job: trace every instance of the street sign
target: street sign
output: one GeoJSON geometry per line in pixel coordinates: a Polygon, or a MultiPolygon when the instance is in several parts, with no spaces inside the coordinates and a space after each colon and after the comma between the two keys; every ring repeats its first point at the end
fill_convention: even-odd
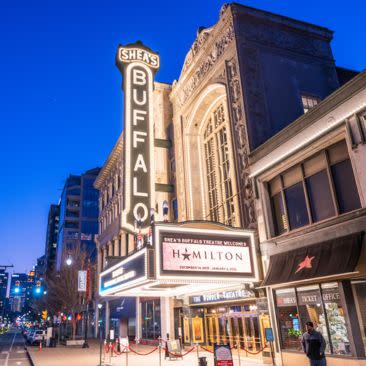
{"type": "Polygon", "coordinates": [[[78,272],[78,292],[86,292],[87,288],[87,271],[81,270],[79,271],[78,272]]]}

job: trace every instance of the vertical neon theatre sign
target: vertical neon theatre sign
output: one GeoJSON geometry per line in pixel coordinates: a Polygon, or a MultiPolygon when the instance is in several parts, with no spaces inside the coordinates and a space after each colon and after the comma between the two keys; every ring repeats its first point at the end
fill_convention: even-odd
{"type": "Polygon", "coordinates": [[[124,133],[124,204],[122,216],[122,227],[132,231],[136,231],[136,222],[142,231],[147,231],[150,224],[150,208],[155,207],[154,186],[155,182],[154,175],[154,148],[153,91],[154,76],[160,65],[159,56],[141,43],[124,46],[119,46],[116,59],[116,63],[123,76],[124,104],[124,120],[125,124],[124,133]]]}

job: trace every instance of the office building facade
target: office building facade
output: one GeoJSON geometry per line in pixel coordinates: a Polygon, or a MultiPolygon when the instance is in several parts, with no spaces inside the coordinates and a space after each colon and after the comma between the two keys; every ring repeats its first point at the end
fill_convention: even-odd
{"type": "Polygon", "coordinates": [[[5,316],[7,305],[7,291],[9,278],[9,274],[6,271],[6,269],[1,269],[0,267],[0,316],[3,317],[5,316]]]}
{"type": "Polygon", "coordinates": [[[60,206],[55,204],[51,204],[50,207],[47,220],[46,242],[45,245],[45,276],[50,275],[51,277],[56,268],[57,247],[57,243],[59,226],[60,206]]]}
{"type": "Polygon", "coordinates": [[[68,256],[74,248],[81,248],[86,251],[93,261],[96,257],[96,253],[94,237],[98,232],[98,192],[93,186],[95,180],[99,172],[100,168],[94,168],[80,175],[70,175],[67,179],[64,186],[60,201],[60,209],[58,229],[57,246],[56,269],[60,270],[68,256]]]}

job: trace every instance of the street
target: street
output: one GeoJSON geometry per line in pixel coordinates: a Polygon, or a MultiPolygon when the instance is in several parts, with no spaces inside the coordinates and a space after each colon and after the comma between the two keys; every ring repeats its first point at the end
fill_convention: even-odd
{"type": "Polygon", "coordinates": [[[18,365],[25,366],[30,366],[31,364],[27,356],[26,352],[24,348],[25,341],[22,335],[19,331],[15,329],[11,329],[10,331],[4,334],[0,335],[0,366],[14,366],[18,365]]]}

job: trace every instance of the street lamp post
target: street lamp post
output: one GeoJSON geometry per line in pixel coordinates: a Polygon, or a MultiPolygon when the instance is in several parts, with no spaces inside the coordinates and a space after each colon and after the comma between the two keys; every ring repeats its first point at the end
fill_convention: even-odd
{"type": "Polygon", "coordinates": [[[88,339],[87,340],[88,334],[88,327],[89,309],[89,301],[87,297],[86,299],[86,310],[84,314],[85,321],[84,338],[84,343],[82,347],[83,348],[89,348],[88,339]]]}
{"type": "Polygon", "coordinates": [[[102,347],[103,343],[102,336],[101,320],[101,310],[103,305],[100,303],[98,303],[98,326],[99,330],[100,346],[100,359],[99,366],[102,366],[102,347]]]}

